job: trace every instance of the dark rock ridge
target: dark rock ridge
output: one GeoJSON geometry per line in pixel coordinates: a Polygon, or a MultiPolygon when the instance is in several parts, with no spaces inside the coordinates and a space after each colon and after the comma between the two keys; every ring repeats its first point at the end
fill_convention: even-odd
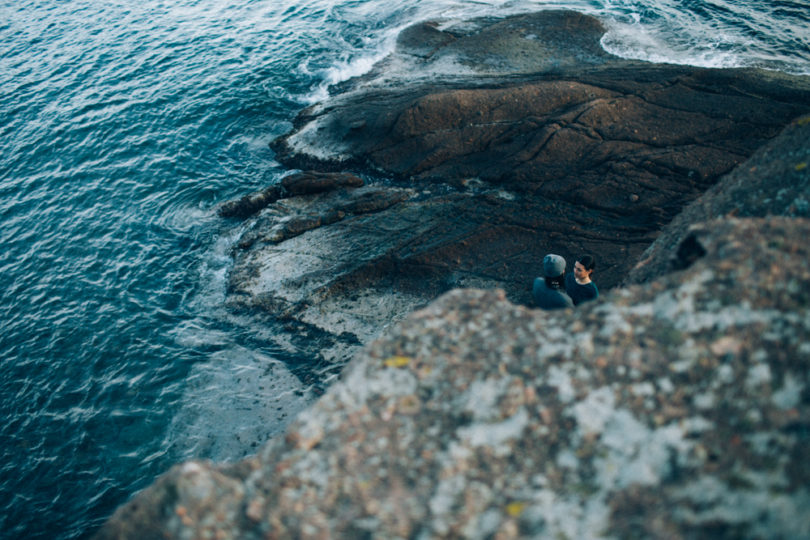
{"type": "Polygon", "coordinates": [[[642,284],[616,288],[598,302],[559,312],[534,311],[507,301],[502,290],[454,290],[395,326],[353,358],[338,381],[280,437],[273,439],[255,456],[230,466],[197,461],[178,465],[116,512],[97,535],[98,540],[132,538],[662,538],[810,538],[810,464],[806,458],[810,418],[810,221],[799,215],[810,196],[807,162],[810,122],[806,116],[790,125],[783,134],[686,210],[725,208],[727,193],[747,194],[737,214],[781,212],[784,216],[722,218],[692,223],[675,223],[660,236],[671,238],[674,250],[650,248],[644,268],[661,270],[642,284]]]}
{"type": "Polygon", "coordinates": [[[302,180],[298,177],[222,207],[222,215],[247,217],[229,283],[228,305],[286,318],[314,355],[330,360],[346,359],[357,346],[378,335],[385,326],[455,287],[502,288],[512,302],[529,305],[529,284],[539,272],[538,263],[547,252],[558,252],[570,261],[581,253],[593,253],[599,261],[595,280],[604,291],[621,282],[662,228],[686,205],[802,113],[810,102],[810,80],[751,70],[715,70],[629,61],[610,56],[598,44],[604,30],[597,19],[572,12],[553,11],[499,19],[480,19],[446,27],[427,22],[403,31],[397,51],[367,76],[342,85],[328,101],[301,112],[291,133],[274,142],[280,161],[318,176],[318,194],[288,188],[302,180]],[[345,183],[347,169],[359,170],[370,185],[358,187],[345,183]],[[379,202],[361,210],[358,203],[373,199],[379,202]]]}
{"type": "Polygon", "coordinates": [[[343,187],[358,187],[364,184],[363,180],[357,176],[348,173],[336,174],[321,173],[316,171],[308,171],[290,174],[281,180],[280,184],[270,186],[264,190],[224,204],[218,210],[219,215],[226,218],[246,218],[261,210],[280,199],[303,195],[309,195],[331,191],[343,187]]]}

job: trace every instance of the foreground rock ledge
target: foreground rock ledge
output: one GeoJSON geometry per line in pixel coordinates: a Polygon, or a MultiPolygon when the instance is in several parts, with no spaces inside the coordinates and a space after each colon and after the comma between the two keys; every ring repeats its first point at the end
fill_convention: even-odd
{"type": "Polygon", "coordinates": [[[273,440],[255,457],[230,467],[195,462],[179,465],[117,512],[97,538],[314,538],[549,537],[553,538],[642,537],[808,538],[810,530],[810,469],[806,454],[810,424],[810,267],[810,221],[798,218],[716,220],[694,226],[689,232],[705,253],[689,267],[646,284],[616,291],[606,302],[555,315],[513,305],[498,291],[458,290],[414,314],[355,358],[341,379],[281,437],[273,440]]]}

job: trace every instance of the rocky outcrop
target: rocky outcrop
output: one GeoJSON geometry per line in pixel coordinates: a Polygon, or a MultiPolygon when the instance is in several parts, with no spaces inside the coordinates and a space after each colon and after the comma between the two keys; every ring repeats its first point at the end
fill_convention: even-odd
{"type": "MultiPolygon", "coordinates": [[[[609,221],[594,221],[578,230],[560,228],[583,203],[545,197],[545,180],[517,187],[509,177],[442,187],[434,183],[341,185],[340,177],[318,176],[331,190],[297,196],[290,187],[302,178],[287,179],[285,191],[251,195],[244,200],[247,215],[230,286],[232,306],[265,309],[314,328],[325,325],[355,349],[404,310],[422,306],[355,355],[339,381],[255,456],[230,466],[197,461],[178,465],[116,512],[97,535],[98,540],[133,538],[663,538],[810,538],[810,466],[806,458],[810,418],[810,215],[810,123],[805,115],[789,123],[785,131],[686,208],[644,253],[641,241],[615,265],[632,271],[625,284],[574,310],[543,312],[514,303],[514,289],[490,287],[519,281],[511,261],[529,260],[525,239],[542,235],[540,254],[553,245],[575,250],[622,241],[608,236],[609,221]],[[425,306],[431,296],[459,284],[487,287],[456,289],[425,306]],[[383,316],[367,319],[375,302],[383,316]]],[[[405,41],[427,63],[445,46],[466,47],[463,35],[424,25],[405,41]]],[[[687,109],[695,94],[673,82],[687,109]]],[[[596,53],[584,56],[596,67],[607,61],[596,53]]],[[[621,222],[623,213],[613,210],[605,215],[621,222]]]]}
{"type": "Polygon", "coordinates": [[[367,76],[341,86],[334,97],[301,113],[292,132],[273,143],[280,161],[322,177],[319,194],[291,190],[298,177],[222,207],[221,215],[246,217],[229,281],[228,303],[233,309],[257,310],[287,320],[308,355],[331,361],[341,361],[391,323],[456,287],[501,288],[512,302],[530,306],[529,288],[544,254],[555,251],[571,261],[582,253],[594,253],[598,262],[596,281],[603,291],[621,283],[660,231],[679,211],[805,110],[810,99],[810,80],[747,70],[714,70],[626,61],[607,54],[598,45],[604,30],[595,18],[569,12],[544,12],[501,19],[481,19],[443,28],[428,22],[403,31],[397,51],[367,76]],[[364,188],[327,179],[350,168],[363,174],[364,188]],[[392,79],[397,71],[408,71],[408,84],[392,79]],[[440,75],[450,64],[459,67],[454,75],[440,75]],[[363,209],[360,201],[377,201],[363,209]]]}
{"type": "Polygon", "coordinates": [[[701,251],[692,241],[684,242],[684,238],[689,238],[688,229],[694,223],[722,216],[753,217],[780,216],[810,218],[810,125],[810,114],[797,119],[788,126],[781,135],[760,149],[742,166],[736,169],[708,191],[705,195],[684,209],[663,232],[635,265],[627,279],[627,283],[642,283],[670,270],[680,268],[701,251]]]}
{"type": "Polygon", "coordinates": [[[694,225],[691,232],[705,251],[691,266],[648,283],[616,290],[604,302],[561,313],[536,311],[511,304],[499,291],[457,290],[419,311],[354,358],[339,382],[255,457],[232,467],[193,462],[178,466],[113,516],[97,538],[131,538],[152,530],[155,538],[490,537],[626,538],[631,537],[808,538],[810,529],[802,517],[810,511],[810,469],[805,454],[810,416],[810,295],[809,245],[810,221],[800,218],[731,218],[694,225]]]}
{"type": "Polygon", "coordinates": [[[344,173],[329,174],[316,171],[305,171],[291,174],[287,176],[278,184],[272,185],[264,190],[243,197],[235,201],[231,201],[220,206],[218,212],[221,217],[230,218],[246,218],[250,216],[281,199],[295,196],[308,195],[327,192],[343,187],[358,187],[364,184],[363,180],[355,175],[344,173]]]}

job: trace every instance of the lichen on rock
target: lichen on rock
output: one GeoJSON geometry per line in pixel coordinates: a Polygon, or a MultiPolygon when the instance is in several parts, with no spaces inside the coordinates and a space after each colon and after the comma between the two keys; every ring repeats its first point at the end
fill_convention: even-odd
{"type": "MultiPolygon", "coordinates": [[[[600,304],[586,305],[576,312],[548,313],[513,305],[500,291],[456,290],[418,311],[354,358],[337,384],[244,467],[219,531],[239,530],[239,538],[372,535],[376,537],[483,537],[493,533],[508,537],[630,537],[635,536],[808,537],[810,528],[800,517],[810,511],[809,470],[804,454],[810,417],[807,395],[810,369],[810,302],[794,293],[809,288],[810,221],[802,218],[731,218],[693,225],[707,253],[686,270],[665,275],[647,285],[625,287],[600,304]]],[[[133,519],[132,508],[167,500],[161,490],[174,489],[166,479],[124,508],[105,528],[101,538],[114,538],[120,524],[133,519]]],[[[200,526],[172,518],[160,521],[161,531],[178,538],[201,533],[200,526]]],[[[169,510],[214,502],[181,494],[169,510]]]]}

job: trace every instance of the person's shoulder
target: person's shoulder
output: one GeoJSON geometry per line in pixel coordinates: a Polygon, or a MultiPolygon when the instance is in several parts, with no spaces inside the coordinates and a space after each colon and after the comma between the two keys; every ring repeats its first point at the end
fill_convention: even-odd
{"type": "Polygon", "coordinates": [[[572,272],[568,272],[570,273],[565,274],[565,285],[567,290],[572,288],[576,285],[577,285],[575,278],[572,272]]]}
{"type": "Polygon", "coordinates": [[[532,292],[536,306],[546,310],[573,307],[573,303],[570,297],[561,290],[548,287],[542,278],[539,282],[536,282],[532,292]]]}
{"type": "Polygon", "coordinates": [[[562,307],[573,306],[573,302],[571,298],[564,290],[560,289],[553,289],[549,288],[547,294],[548,297],[553,304],[557,306],[562,307]]]}

